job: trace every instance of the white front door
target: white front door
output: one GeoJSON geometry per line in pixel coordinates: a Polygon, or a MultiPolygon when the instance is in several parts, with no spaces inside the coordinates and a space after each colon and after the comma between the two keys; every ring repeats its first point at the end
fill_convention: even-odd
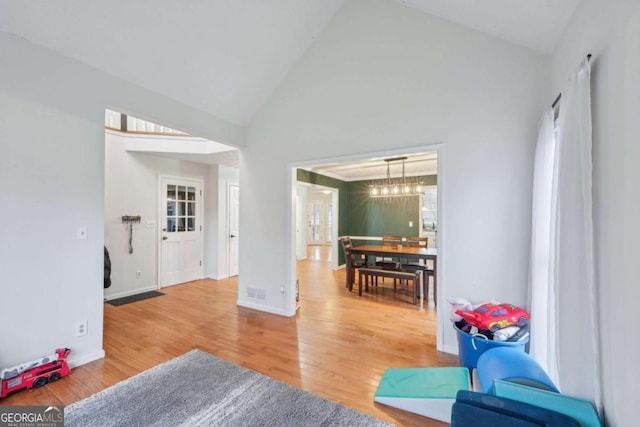
{"type": "Polygon", "coordinates": [[[169,286],[202,278],[202,217],[201,211],[202,201],[202,183],[197,181],[165,177],[160,177],[161,233],[159,279],[160,287],[169,286]]]}
{"type": "Polygon", "coordinates": [[[228,193],[229,195],[229,202],[228,206],[229,212],[229,242],[228,246],[229,250],[228,256],[229,264],[228,268],[230,277],[238,275],[239,269],[238,265],[239,229],[239,186],[235,185],[229,185],[228,193]]]}

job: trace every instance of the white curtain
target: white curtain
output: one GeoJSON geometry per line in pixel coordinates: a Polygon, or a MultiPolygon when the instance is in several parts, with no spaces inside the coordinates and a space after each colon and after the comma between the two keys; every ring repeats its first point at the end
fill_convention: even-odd
{"type": "Polygon", "coordinates": [[[541,127],[541,137],[545,142],[537,148],[534,184],[534,199],[531,272],[531,293],[532,315],[531,345],[533,355],[546,369],[563,393],[590,400],[600,407],[599,351],[593,239],[592,198],[592,140],[589,61],[585,58],[562,95],[557,131],[553,154],[548,154],[548,127],[548,111],[541,127]],[[548,215],[548,247],[544,241],[547,231],[546,206],[550,208],[548,215]],[[546,315],[546,320],[535,319],[546,315]],[[549,176],[549,160],[552,171],[549,176]]]}
{"type": "Polygon", "coordinates": [[[551,230],[552,194],[555,193],[553,179],[556,155],[556,141],[554,125],[554,110],[550,107],[544,114],[540,122],[534,164],[533,198],[532,209],[532,239],[530,269],[530,303],[531,319],[530,326],[531,330],[530,353],[546,371],[554,383],[559,386],[559,380],[557,372],[557,352],[556,341],[557,319],[555,299],[555,287],[552,271],[549,267],[554,264],[552,259],[551,230]]]}

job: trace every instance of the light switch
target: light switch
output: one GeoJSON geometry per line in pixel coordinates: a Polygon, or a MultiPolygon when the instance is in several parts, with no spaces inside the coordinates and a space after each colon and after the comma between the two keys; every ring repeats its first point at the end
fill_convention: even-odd
{"type": "Polygon", "coordinates": [[[409,221],[409,227],[413,227],[413,221],[409,221]]]}
{"type": "Polygon", "coordinates": [[[87,228],[85,227],[78,227],[77,230],[77,240],[86,240],[87,238],[87,228]]]}

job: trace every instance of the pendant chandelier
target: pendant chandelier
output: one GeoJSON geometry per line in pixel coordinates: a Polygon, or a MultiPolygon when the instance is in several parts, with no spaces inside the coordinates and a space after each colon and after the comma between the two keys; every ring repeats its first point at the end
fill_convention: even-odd
{"type": "Polygon", "coordinates": [[[370,197],[375,198],[394,197],[420,195],[424,193],[423,182],[407,182],[405,175],[405,161],[408,157],[398,157],[394,158],[384,159],[387,164],[387,177],[386,182],[374,185],[370,185],[369,193],[370,197]],[[392,179],[390,173],[390,164],[393,162],[399,162],[402,161],[402,174],[401,178],[392,179]]]}

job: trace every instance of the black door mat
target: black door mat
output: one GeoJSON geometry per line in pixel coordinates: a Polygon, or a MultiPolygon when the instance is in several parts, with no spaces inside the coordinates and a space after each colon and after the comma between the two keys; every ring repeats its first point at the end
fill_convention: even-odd
{"type": "Polygon", "coordinates": [[[138,294],[106,301],[108,304],[115,306],[119,306],[151,298],[159,296],[166,295],[164,293],[157,291],[148,291],[150,292],[145,292],[138,294]]]}

